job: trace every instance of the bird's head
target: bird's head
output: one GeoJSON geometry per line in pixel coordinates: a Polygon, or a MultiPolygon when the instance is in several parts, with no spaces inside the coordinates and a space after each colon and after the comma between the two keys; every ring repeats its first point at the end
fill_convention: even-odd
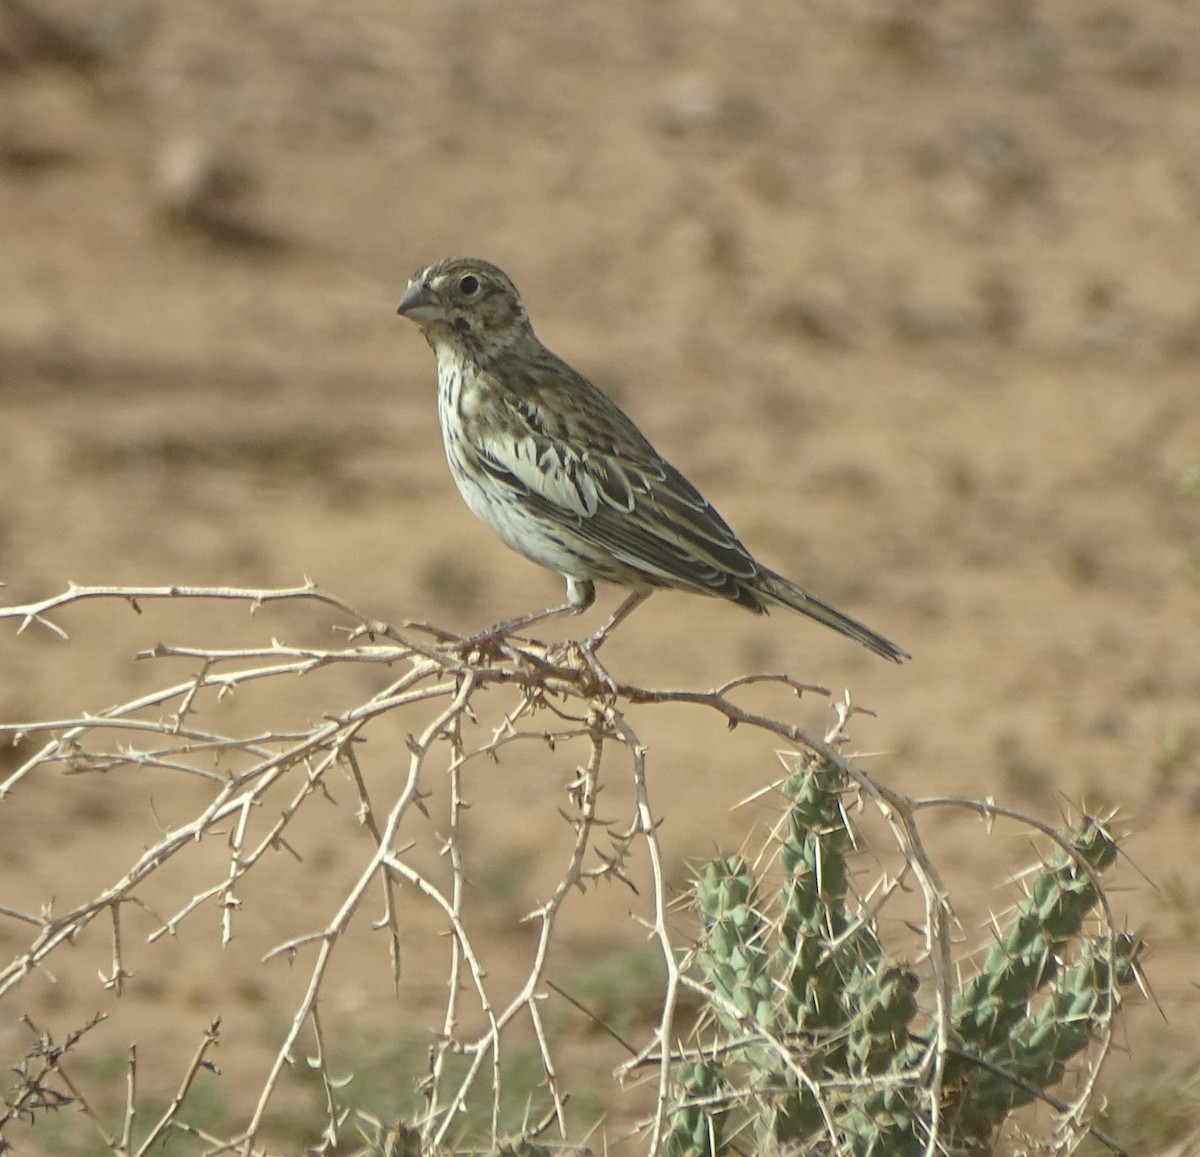
{"type": "Polygon", "coordinates": [[[439,261],[421,270],[412,277],[397,309],[397,313],[415,322],[435,349],[446,346],[478,354],[485,349],[499,350],[533,333],[526,312],[515,286],[504,272],[489,262],[475,258],[450,257],[439,261]]]}

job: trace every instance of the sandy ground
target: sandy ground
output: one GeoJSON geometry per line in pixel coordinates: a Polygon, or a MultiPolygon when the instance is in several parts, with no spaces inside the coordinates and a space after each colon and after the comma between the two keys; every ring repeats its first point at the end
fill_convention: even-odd
{"type": "MultiPolygon", "coordinates": [[[[5,437],[0,482],[0,572],[9,604],[56,594],[67,583],[292,586],[308,575],[372,617],[470,630],[559,596],[559,581],[510,554],[462,508],[441,459],[430,350],[392,311],[411,271],[450,251],[490,257],[514,275],[542,338],[614,395],[767,562],[865,619],[915,655],[895,669],[814,625],[675,595],[658,595],[610,643],[606,662],[630,683],[704,688],[753,670],[779,670],[838,689],[877,712],[853,731],[874,775],[911,795],[987,795],[1051,821],[1078,804],[1119,807],[1129,857],[1113,900],[1119,919],[1149,938],[1154,1003],[1132,1001],[1114,1081],[1160,1036],[1190,1057],[1196,1030],[1196,829],[1200,782],[1200,19],[1183,4],[911,4],[453,3],[400,9],[371,0],[165,6],[114,0],[101,15],[48,4],[49,26],[0,6],[0,379],[5,437]]],[[[132,1039],[147,1053],[144,1081],[162,1097],[211,1018],[225,1017],[221,1056],[230,1129],[273,1050],[303,972],[257,963],[271,945],[325,920],[364,847],[349,797],[304,832],[306,864],[249,885],[235,943],[221,951],[210,912],[172,943],[134,953],[138,978],[118,1001],[95,977],[108,949],[104,930],[0,1000],[0,1057],[14,1065],[29,1044],[21,1013],[60,1037],[103,1008],[85,1075],[95,1088],[132,1039]]],[[[5,629],[0,694],[3,721],[69,718],[183,676],[131,658],[158,640],[235,645],[327,639],[329,616],[314,607],[247,615],[235,607],[106,605],[66,612],[71,641],[5,629]]],[[[27,911],[79,901],[119,875],[201,788],[113,776],[33,775],[0,804],[1,903],[27,911]]],[[[666,709],[636,716],[656,759],[656,799],[672,861],[738,847],[753,819],[731,808],[776,772],[770,743],[727,736],[718,720],[666,709]]],[[[517,768],[476,786],[479,860],[516,892],[495,885],[492,960],[520,959],[529,938],[514,921],[558,867],[538,859],[561,834],[564,769],[517,768]]],[[[418,965],[396,1003],[377,936],[348,940],[327,1014],[344,1039],[428,1029],[441,991],[418,965]]],[[[1031,853],[1025,837],[940,818],[930,825],[942,870],[974,922],[1008,900],[988,892],[1031,853]]],[[[618,889],[601,889],[561,947],[563,970],[643,943],[618,889]]],[[[263,728],[345,707],[387,678],[367,669],[240,705],[263,728]]],[[[0,918],[0,958],[23,951],[29,926],[0,918]]],[[[52,1117],[19,1150],[66,1152],[52,1117]]],[[[805,701],[794,718],[820,732],[827,713],[805,701]]],[[[382,723],[373,752],[404,737],[382,723]]]]}

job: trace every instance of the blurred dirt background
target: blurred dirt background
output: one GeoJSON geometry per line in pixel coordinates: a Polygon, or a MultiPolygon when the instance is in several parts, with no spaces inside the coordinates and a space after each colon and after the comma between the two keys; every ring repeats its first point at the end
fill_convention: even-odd
{"type": "MultiPolygon", "coordinates": [[[[560,581],[510,554],[462,508],[441,457],[431,351],[393,309],[411,272],[448,252],[486,256],[512,273],[543,340],[606,388],[710,497],[763,560],[857,614],[915,655],[895,669],[812,623],[659,594],[608,645],[609,668],[634,683],[703,688],[748,671],[785,669],[873,708],[853,732],[872,772],[907,793],[989,795],[1053,821],[1076,804],[1118,806],[1130,856],[1115,907],[1153,945],[1147,964],[1157,1003],[1133,1000],[1108,1082],[1114,1096],[1144,1073],[1186,1073],[1196,1056],[1200,749],[1200,9],[1178,0],[757,2],[462,0],[435,3],[4,0],[0,5],[0,577],[13,604],[77,583],[295,585],[308,575],[377,619],[426,619],[463,632],[559,598],[560,581]]],[[[161,954],[137,958],[139,978],[117,1002],[89,969],[31,979],[0,1007],[0,1058],[7,1069],[29,1044],[21,1013],[61,1036],[104,1008],[86,1081],[118,1087],[127,1043],[163,1053],[142,1079],[165,1093],[211,1017],[225,1017],[219,1112],[235,1124],[277,1041],[289,994],[256,959],[276,941],[327,920],[345,858],[363,850],[348,806],[311,838],[310,873],[277,893],[223,954],[209,923],[161,954]]],[[[4,632],[0,711],[7,722],[94,711],[171,678],[132,657],[153,641],[328,641],[328,616],[316,608],[249,619],[240,608],[148,607],[140,618],[112,605],[64,615],[72,640],[4,632]]],[[[32,777],[0,805],[0,902],[35,911],[115,878],[159,829],[169,789],[120,777],[32,777]]],[[[727,743],[719,721],[666,712],[645,718],[665,839],[679,861],[739,845],[755,817],[730,809],[778,770],[769,750],[727,743]]],[[[539,864],[567,775],[491,791],[479,841],[497,876],[531,897],[555,869],[539,864]]],[[[1026,837],[939,818],[930,837],[968,914],[963,946],[977,944],[996,886],[1031,854],[1026,837]]],[[[379,945],[369,944],[330,1009],[341,1037],[415,1034],[436,1024],[437,985],[394,1001],[379,945]]],[[[564,948],[564,969],[644,943],[613,889],[564,948]]],[[[91,1152],[80,1133],[50,1117],[22,1139],[29,1152],[91,1152]]],[[[383,683],[368,671],[349,690],[297,689],[292,709],[317,715],[383,683]]],[[[0,920],[5,960],[27,944],[27,926],[0,920]]],[[[496,958],[527,943],[497,916],[496,958]]],[[[806,701],[797,718],[821,731],[826,713],[806,701]]],[[[514,919],[531,905],[520,895],[495,900],[514,919]]],[[[618,1121],[621,1099],[609,1088],[596,1101],[618,1121]]]]}

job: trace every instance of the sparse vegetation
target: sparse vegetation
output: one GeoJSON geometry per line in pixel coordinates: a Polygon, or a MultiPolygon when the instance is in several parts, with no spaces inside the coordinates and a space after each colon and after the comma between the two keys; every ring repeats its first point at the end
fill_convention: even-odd
{"type": "MultiPolygon", "coordinates": [[[[1074,1057],[1096,1039],[1106,1036],[1122,988],[1138,980],[1139,941],[1124,934],[1084,935],[1084,921],[1100,897],[1099,875],[1116,860],[1117,847],[1106,827],[1088,819],[1060,834],[1057,848],[1029,881],[1027,893],[1008,916],[997,920],[996,943],[965,977],[961,965],[953,984],[951,1050],[939,1059],[927,1018],[930,1004],[918,972],[886,948],[875,905],[855,900],[848,854],[860,844],[844,812],[840,770],[816,757],[800,757],[783,791],[789,809],[779,823],[765,864],[753,869],[740,855],[710,863],[693,891],[702,926],[693,967],[708,1002],[706,1025],[680,1069],[669,1151],[698,1157],[743,1151],[817,1153],[842,1143],[851,1154],[923,1154],[936,1142],[937,1151],[953,1154],[988,1153],[1013,1109],[1049,1095],[1074,1057]],[[760,876],[774,867],[783,884],[775,896],[765,895],[760,876]]],[[[951,986],[934,968],[933,985],[951,986]]]]}
{"type": "MultiPolygon", "coordinates": [[[[1139,980],[1139,939],[1118,929],[1101,884],[1118,851],[1104,822],[1087,817],[1061,832],[985,800],[912,800],[887,787],[840,754],[856,709],[843,699],[824,739],[741,705],[754,686],[827,694],[777,675],[742,678],[709,693],[621,685],[580,649],[506,637],[475,644],[434,627],[406,634],[356,615],[338,598],[310,586],[292,591],[75,589],[36,605],[0,610],[44,631],[83,599],[302,602],[335,610],[355,623],[343,647],[155,648],[146,658],[198,663],[185,681],[79,719],[0,724],[0,733],[38,736],[31,754],[0,786],[7,795],[44,769],[67,765],[74,775],[156,772],[202,785],[190,812],[137,851],[118,881],[40,915],[4,906],[25,934],[0,976],[0,994],[19,999],[38,970],[68,962],[61,948],[110,950],[107,989],[168,983],[154,950],[212,913],[226,947],[252,922],[285,847],[295,858],[293,889],[314,890],[323,864],[305,861],[306,828],[349,787],[357,818],[359,867],[339,885],[322,928],[306,922],[256,966],[271,996],[264,1030],[273,1058],[247,1117],[215,1069],[217,1043],[238,1048],[244,1009],[211,1024],[171,1093],[141,1090],[136,1047],[120,1074],[111,1054],[85,1067],[72,1055],[81,1033],[59,1046],[39,1036],[0,1115],[0,1152],[66,1106],[82,1109],[93,1131],[116,1153],[149,1153],[179,1134],[201,1140],[209,1151],[337,1153],[357,1133],[369,1152],[398,1148],[429,1156],[479,1150],[542,1153],[548,1132],[568,1143],[615,1135],[607,1111],[618,1086],[572,1089],[578,1075],[595,1082],[598,1053],[615,1049],[623,1082],[654,1072],[630,1135],[638,1153],[710,1156],[753,1151],[923,1154],[934,1136],[940,1152],[979,1154],[1015,1108],[1037,1099],[1057,1114],[1061,1153],[1084,1134],[1092,1089],[1124,988],[1139,980]],[[633,727],[659,704],[686,706],[789,744],[788,777],[769,789],[781,813],[757,865],[736,854],[710,861],[690,890],[690,921],[672,893],[647,751],[633,727]],[[977,960],[957,963],[952,881],[944,881],[921,833],[926,808],[970,809],[984,821],[1021,823],[1049,842],[1012,912],[995,920],[995,944],[977,960]],[[534,759],[567,776],[565,804],[539,800],[566,824],[557,879],[533,882],[528,859],[489,860],[478,849],[478,773],[534,759]],[[393,672],[376,694],[293,732],[251,721],[243,732],[221,701],[258,682],[366,665],[393,672]],[[364,1035],[339,1009],[337,961],[345,942],[372,929],[384,950],[373,963],[398,988],[414,963],[440,991],[439,1007],[364,1035]],[[586,969],[554,965],[572,911],[596,906],[598,885],[628,889],[638,924],[589,925],[589,941],[608,944],[586,969]],[[847,817],[851,794],[868,807],[900,860],[897,874],[852,862],[872,843],[847,817]],[[1069,1102],[1052,1093],[1070,1063],[1086,1074],[1069,1102]],[[292,959],[302,983],[288,987],[270,963],[292,959]],[[377,741],[397,715],[404,747],[377,741]],[[360,911],[369,891],[383,910],[369,925],[360,911]],[[909,927],[906,945],[888,945],[887,926],[909,927]],[[911,892],[921,906],[898,920],[893,912],[911,892]],[[216,836],[224,847],[214,859],[197,853],[216,836]],[[170,874],[178,859],[192,863],[180,880],[170,874]],[[522,937],[497,936],[504,920],[522,937]]],[[[357,971],[340,977],[353,990],[371,982],[357,971]]]]}
{"type": "MultiPolygon", "coordinates": [[[[1197,609],[1200,590],[1200,141],[1195,4],[1109,0],[874,0],[861,4],[434,3],[0,0],[0,377],[5,431],[0,497],[0,602],[24,604],[69,581],[270,587],[312,575],[393,623],[414,612],[464,632],[552,600],[557,584],[498,547],[464,551],[469,520],[445,472],[428,351],[393,316],[408,271],[458,247],[497,260],[519,278],[546,341],[609,391],[720,506],[764,560],[867,617],[916,656],[895,673],[791,623],[659,595],[604,656],[619,678],[706,689],[739,672],[785,670],[868,701],[879,717],[854,719],[855,765],[904,793],[987,792],[1061,826],[1061,812],[1119,803],[1129,834],[1112,901],[1152,943],[1153,1001],[1128,1002],[1103,1089],[1116,1105],[1128,1071],[1139,1098],[1112,1132],[1139,1157],[1178,1157],[1200,1126],[1189,1037],[1196,999],[1197,609]],[[1156,1052],[1144,1042],[1164,1020],[1173,1032],[1156,1052]]],[[[326,928],[373,840],[351,771],[297,761],[269,793],[163,863],[140,903],[114,904],[0,1001],[0,1095],[35,1038],[21,1012],[61,1045],[102,1007],[111,1015],[64,1055],[66,1070],[120,1141],[128,1042],[182,1041],[169,1057],[143,1047],[135,1136],[168,1104],[212,1017],[226,1015],[214,1071],[198,1070],[182,1118],[231,1133],[250,1119],[320,944],[261,960],[273,945],[326,928]],[[176,934],[144,942],[179,905],[232,870],[239,830],[266,835],[313,777],[293,828],[264,851],[250,878],[208,899],[176,934]],[[114,978],[115,915],[131,979],[114,978]]],[[[246,768],[226,749],[191,750],[190,772],[142,761],[151,731],[135,730],[104,770],[86,761],[115,726],[105,721],[88,744],[0,789],[0,963],[66,914],[196,814],[201,796],[246,768]]],[[[346,643],[309,604],[263,604],[249,626],[219,601],[134,600],[73,606],[67,642],[33,622],[0,653],[0,724],[94,716],[198,673],[200,659],[132,657],[165,641],[184,651],[269,647],[272,637],[320,649],[346,643]]],[[[453,938],[411,882],[402,884],[401,980],[393,982],[383,886],[367,895],[319,1002],[345,1104],[338,1157],[367,1148],[375,1111],[378,1152],[413,1156],[422,1143],[396,1124],[387,1074],[407,1083],[439,1036],[453,938]]],[[[527,739],[468,766],[470,818],[458,831],[473,942],[499,999],[518,991],[539,920],[520,922],[556,875],[579,757],[527,739]]],[[[768,813],[768,795],[731,814],[773,774],[771,743],[675,704],[644,735],[671,896],[682,854],[731,856],[768,813]]],[[[645,1044],[653,991],[636,970],[652,893],[643,852],[630,879],[571,894],[549,966],[556,981],[597,972],[602,1009],[629,993],[645,1044]]],[[[297,734],[366,701],[403,668],[368,658],[204,691],[196,726],[297,734]]],[[[655,1091],[652,1065],[611,1080],[623,1048],[552,990],[541,1004],[574,1117],[627,1140],[655,1091]]],[[[988,888],[1022,860],[1025,842],[925,812],[930,845],[962,899],[959,954],[976,942],[988,888]]],[[[295,1047],[263,1135],[319,1140],[328,1106],[307,1031],[295,1047]]],[[[95,1157],[115,1150],[75,1104],[8,1127],[21,1157],[95,1157]]],[[[407,766],[412,719],[395,710],[356,743],[371,800],[386,799],[407,766]]],[[[447,767],[435,766],[411,820],[428,845],[411,853],[439,886],[451,879],[447,767]]],[[[626,768],[610,746],[598,815],[629,817],[626,768]]],[[[889,841],[849,802],[865,851],[848,862],[861,888],[889,841]]],[[[0,786],[49,742],[33,730],[0,745],[0,786]]],[[[734,694],[792,718],[784,688],[734,694]]],[[[176,1132],[158,1147],[190,1157],[206,1144],[176,1132]]],[[[476,696],[486,724],[511,682],[476,696]]],[[[904,909],[880,934],[893,947],[914,910],[904,909]]],[[[1021,1113],[1020,1129],[1048,1128],[1048,1110],[1021,1113]]],[[[810,694],[795,716],[822,729],[810,694]]],[[[695,931],[673,911],[682,949],[695,931]]]]}
{"type": "MultiPolygon", "coordinates": [[[[1197,1139],[1197,1121],[1200,1117],[1200,1059],[1197,1055],[1194,1038],[1181,1026],[1158,1030],[1145,1049],[1128,1059],[1119,1078],[1106,1083],[1103,1091],[1105,1100],[1098,1122],[1107,1134],[1131,1153],[1161,1154],[1178,1153],[1182,1157],[1194,1152],[1197,1139]]],[[[1102,1157],[1111,1151],[1094,1139],[1086,1139],[1080,1150],[1080,1157],[1102,1157]]]]}
{"type": "Polygon", "coordinates": [[[1045,801],[1053,788],[1054,777],[1050,768],[1032,756],[1019,735],[1006,731],[996,740],[996,751],[1007,792],[1014,797],[1026,801],[1045,801]]]}

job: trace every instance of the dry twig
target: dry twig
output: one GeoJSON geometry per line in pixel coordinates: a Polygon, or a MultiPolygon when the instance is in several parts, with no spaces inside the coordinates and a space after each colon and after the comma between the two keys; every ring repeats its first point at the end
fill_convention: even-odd
{"type": "MultiPolygon", "coordinates": [[[[0,905],[9,936],[28,938],[0,969],[0,997],[19,1002],[22,984],[84,938],[98,915],[111,920],[111,967],[101,982],[118,998],[132,972],[154,967],[153,947],[207,911],[218,913],[221,945],[230,944],[239,921],[255,919],[239,897],[246,881],[276,854],[304,842],[297,823],[340,779],[351,784],[366,848],[336,910],[321,926],[295,930],[264,956],[307,962],[307,978],[244,1123],[233,1136],[217,1137],[186,1120],[187,1097],[218,1038],[214,1023],[171,1100],[137,1148],[132,1140],[138,1108],[136,1052],[131,1052],[126,1117],[115,1134],[94,1119],[105,1145],[120,1154],[142,1153],[171,1129],[199,1138],[210,1152],[267,1153],[269,1113],[306,1037],[313,1042],[324,1120],[309,1152],[331,1152],[342,1143],[346,1115],[330,1056],[330,1011],[321,1004],[331,968],[371,889],[380,889],[393,985],[400,984],[409,915],[416,904],[435,910],[450,940],[445,1001],[431,1049],[418,1128],[424,1153],[451,1144],[477,1091],[489,1087],[491,1143],[501,1139],[503,1062],[511,1040],[534,1040],[546,1090],[543,1120],[526,1135],[552,1127],[564,1143],[576,1138],[554,1041],[540,1008],[552,980],[551,947],[567,906],[603,879],[632,883],[633,872],[651,882],[640,919],[662,955],[665,983],[654,1034],[620,1070],[625,1078],[652,1064],[658,1078],[643,1142],[646,1153],[660,1153],[667,1128],[673,1066],[683,1059],[680,994],[690,988],[719,1008],[725,999],[684,973],[690,941],[674,924],[646,748],[638,737],[636,716],[661,704],[682,704],[717,713],[730,725],[762,730],[831,763],[885,819],[905,866],[899,876],[865,886],[861,920],[868,920],[911,880],[924,896],[924,955],[934,997],[920,1073],[930,1107],[929,1154],[936,1153],[949,1036],[954,916],[946,887],[923,841],[917,815],[930,807],[973,807],[990,820],[1005,815],[1061,840],[1043,825],[990,804],[960,800],[910,800],[864,772],[843,754],[851,703],[836,704],[834,725],[823,738],[744,706],[737,698],[768,682],[801,695],[828,691],[781,676],[751,675],[709,691],[650,689],[608,681],[582,656],[522,639],[502,639],[492,651],[463,656],[463,640],[437,628],[391,629],[308,582],[287,590],[162,587],[78,587],[25,606],[0,608],[0,618],[68,637],[58,620],[83,601],[211,600],[244,603],[253,611],[269,603],[305,600],[335,611],[349,625],[346,645],[321,649],[279,643],[234,650],[162,644],[138,657],[154,663],[190,663],[189,676],[98,713],[0,724],[0,735],[37,744],[0,785],[0,826],[4,803],[47,772],[165,774],[202,789],[202,802],[189,820],[165,830],[114,880],[98,881],[92,896],[59,912],[0,905]],[[469,901],[470,847],[463,824],[480,766],[532,747],[573,764],[563,816],[571,834],[553,886],[527,917],[535,929],[522,980],[507,996],[490,972],[469,901]],[[349,666],[400,670],[379,692],[303,728],[237,730],[225,723],[218,705],[238,688],[349,666]],[[120,919],[127,904],[150,911],[144,896],[178,858],[193,860],[186,894],[171,884],[172,907],[137,945],[120,919]],[[622,818],[603,818],[596,805],[605,784],[623,784],[633,810],[622,818]],[[398,721],[408,741],[401,772],[393,745],[360,746],[369,733],[398,721]],[[413,848],[435,832],[447,870],[437,875],[413,848]],[[192,853],[216,836],[228,850],[218,871],[192,853]]],[[[760,1039],[820,1101],[822,1089],[784,1041],[763,1032],[760,1039]]],[[[17,1094],[1,1124],[30,1115],[33,1094],[58,1060],[17,1094]]],[[[1095,1075],[1069,1113],[1078,1119],[1095,1075]]],[[[833,1119],[825,1114],[828,1141],[840,1147],[833,1119]]],[[[1115,924],[1106,903],[1103,911],[1110,937],[1115,924]]]]}

